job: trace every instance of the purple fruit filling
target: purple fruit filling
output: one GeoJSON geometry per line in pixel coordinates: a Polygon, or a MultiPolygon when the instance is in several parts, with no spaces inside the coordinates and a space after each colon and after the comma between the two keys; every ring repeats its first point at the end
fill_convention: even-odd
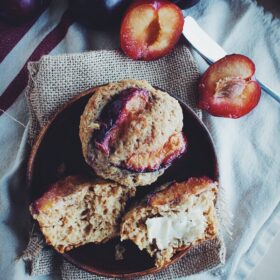
{"type": "Polygon", "coordinates": [[[129,121],[129,115],[134,114],[141,112],[145,109],[146,105],[149,101],[149,91],[143,89],[135,88],[129,88],[122,91],[111,100],[103,109],[99,118],[100,125],[100,129],[93,134],[93,139],[95,146],[101,150],[108,155],[110,151],[110,143],[116,139],[123,126],[123,124],[129,121]]]}
{"type": "MultiPolygon", "coordinates": [[[[116,142],[124,134],[130,122],[138,118],[140,114],[144,112],[151,103],[150,93],[146,90],[138,88],[130,88],[122,91],[112,99],[109,103],[105,105],[98,120],[100,124],[100,129],[93,134],[92,141],[96,148],[102,151],[105,155],[109,155],[112,144],[116,142]]],[[[175,159],[179,157],[185,152],[187,144],[187,140],[183,133],[179,132],[172,135],[164,145],[155,151],[137,153],[137,151],[132,155],[118,167],[130,171],[139,173],[144,172],[153,172],[162,168],[167,168],[175,159]]]]}

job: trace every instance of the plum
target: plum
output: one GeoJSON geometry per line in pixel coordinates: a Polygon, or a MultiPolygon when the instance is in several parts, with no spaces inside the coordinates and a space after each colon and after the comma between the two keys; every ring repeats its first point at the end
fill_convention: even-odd
{"type": "Polygon", "coordinates": [[[164,146],[157,150],[152,152],[134,154],[124,163],[124,167],[129,170],[137,172],[148,172],[155,171],[161,168],[166,168],[171,164],[173,160],[179,157],[186,149],[186,137],[181,132],[172,135],[164,145],[164,146]]]}
{"type": "Polygon", "coordinates": [[[136,115],[141,112],[145,109],[146,105],[149,101],[150,94],[147,90],[136,88],[131,88],[124,90],[117,95],[116,95],[114,99],[105,106],[100,116],[99,120],[100,124],[100,128],[93,136],[96,147],[103,151],[104,153],[108,155],[110,151],[110,143],[115,140],[118,136],[122,128],[124,123],[128,122],[130,118],[128,117],[131,115],[136,115]]]}
{"type": "Polygon", "coordinates": [[[183,29],[184,19],[182,12],[179,7],[169,1],[161,0],[137,0],[128,9],[122,21],[120,33],[120,39],[121,47],[125,54],[135,60],[155,60],[169,53],[173,48],[179,39],[183,29]]]}
{"type": "Polygon", "coordinates": [[[256,80],[253,77],[255,70],[255,65],[248,57],[238,54],[233,54],[224,57],[209,67],[202,77],[198,87],[199,91],[199,98],[198,107],[209,112],[211,115],[232,118],[238,118],[247,114],[256,107],[259,101],[261,93],[260,87],[256,80]]]}
{"type": "Polygon", "coordinates": [[[193,6],[199,2],[199,0],[172,0],[173,3],[177,5],[182,9],[185,9],[193,6]]]}
{"type": "Polygon", "coordinates": [[[70,10],[76,19],[80,22],[90,27],[93,27],[101,29],[105,29],[109,28],[114,27],[116,23],[120,22],[124,12],[128,6],[131,1],[129,0],[68,0],[69,4],[70,10]]]}
{"type": "Polygon", "coordinates": [[[51,1],[52,0],[1,0],[0,3],[0,17],[10,23],[15,24],[21,23],[25,21],[29,20],[37,16],[48,6],[51,1]]]}

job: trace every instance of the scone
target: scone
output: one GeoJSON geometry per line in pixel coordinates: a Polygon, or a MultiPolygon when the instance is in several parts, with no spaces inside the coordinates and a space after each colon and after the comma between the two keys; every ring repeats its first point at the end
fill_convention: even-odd
{"type": "Polygon", "coordinates": [[[128,199],[135,195],[135,187],[127,188],[116,183],[103,180],[96,180],[74,176],[70,176],[53,184],[47,192],[40,198],[30,205],[30,211],[34,219],[38,221],[41,230],[45,237],[47,243],[55,248],[58,252],[63,253],[74,248],[91,242],[96,243],[104,242],[114,237],[119,235],[121,217],[123,213],[128,199]]]}
{"type": "Polygon", "coordinates": [[[94,170],[96,174],[106,179],[110,179],[127,186],[137,186],[148,185],[156,180],[172,162],[175,158],[179,157],[186,149],[186,139],[182,132],[183,122],[183,113],[178,101],[165,92],[154,88],[145,81],[127,80],[118,82],[97,88],[87,104],[81,117],[80,126],[80,136],[83,154],[86,161],[94,170]]]}
{"type": "Polygon", "coordinates": [[[142,202],[133,208],[124,216],[121,227],[121,240],[129,239],[135,243],[141,250],[145,249],[151,256],[155,258],[155,266],[161,267],[168,263],[176,252],[198,244],[204,241],[212,239],[217,235],[217,221],[214,207],[217,190],[217,183],[205,177],[199,178],[191,178],[187,181],[180,183],[173,183],[150,195],[142,202]]]}

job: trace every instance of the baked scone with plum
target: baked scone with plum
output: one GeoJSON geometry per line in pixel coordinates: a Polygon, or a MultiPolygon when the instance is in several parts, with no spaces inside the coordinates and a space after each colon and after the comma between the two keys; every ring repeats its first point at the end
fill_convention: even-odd
{"type": "Polygon", "coordinates": [[[110,181],[91,179],[79,176],[69,176],[51,185],[49,189],[45,194],[30,205],[30,211],[34,219],[38,221],[41,230],[45,237],[47,243],[55,248],[58,252],[63,253],[79,246],[89,243],[103,243],[110,239],[119,235],[120,223],[127,201],[130,197],[134,196],[136,191],[134,187],[129,188],[110,181]]]}
{"type": "Polygon", "coordinates": [[[80,126],[80,136],[83,154],[86,161],[94,170],[96,174],[106,179],[110,179],[127,186],[140,186],[150,184],[163,174],[166,168],[171,164],[173,160],[180,156],[186,150],[186,139],[182,132],[183,124],[183,115],[182,110],[178,101],[167,93],[153,87],[147,81],[129,80],[125,80],[103,86],[97,88],[87,104],[81,117],[80,126]]]}
{"type": "Polygon", "coordinates": [[[130,240],[136,244],[140,250],[146,249],[150,256],[154,257],[156,266],[161,267],[169,263],[176,252],[180,251],[199,244],[207,240],[214,239],[217,235],[217,220],[215,210],[215,204],[217,189],[217,183],[206,177],[191,178],[184,182],[178,183],[177,182],[166,185],[159,190],[149,195],[139,204],[133,207],[123,218],[121,228],[121,240],[130,240]]]}

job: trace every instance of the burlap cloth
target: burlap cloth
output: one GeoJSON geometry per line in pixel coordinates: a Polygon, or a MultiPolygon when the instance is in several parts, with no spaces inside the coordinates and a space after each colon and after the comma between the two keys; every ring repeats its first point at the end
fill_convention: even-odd
{"type": "MultiPolygon", "coordinates": [[[[133,61],[123,55],[119,50],[103,50],[77,54],[53,56],[43,56],[39,62],[30,62],[28,67],[30,75],[26,95],[30,112],[29,135],[30,144],[34,141],[40,130],[63,104],[78,93],[94,86],[128,78],[143,79],[177,96],[185,102],[201,117],[201,112],[195,107],[196,101],[196,87],[199,76],[198,70],[189,50],[181,44],[171,54],[159,60],[151,62],[133,61]]],[[[103,278],[80,270],[65,260],[44,243],[42,236],[36,230],[31,233],[30,241],[22,257],[27,262],[31,275],[44,275],[56,272],[62,279],[82,279],[86,280],[103,278]]],[[[172,279],[189,275],[213,268],[224,263],[225,257],[225,248],[221,237],[190,250],[184,258],[158,274],[142,277],[140,279],[172,279]]]]}

